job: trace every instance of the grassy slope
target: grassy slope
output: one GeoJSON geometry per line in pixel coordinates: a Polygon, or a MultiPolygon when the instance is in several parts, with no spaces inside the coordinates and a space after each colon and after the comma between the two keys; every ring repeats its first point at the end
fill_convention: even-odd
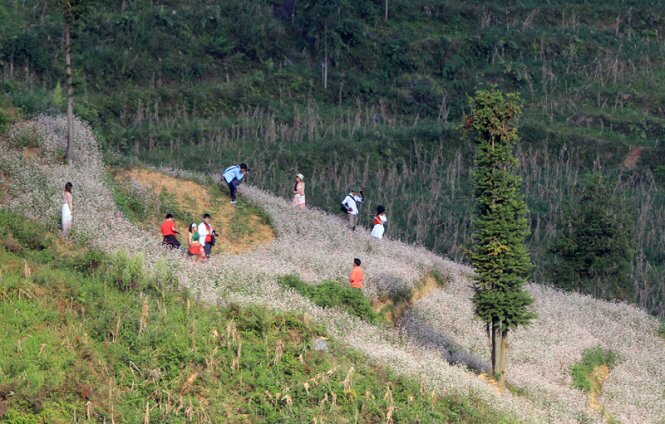
{"type": "Polygon", "coordinates": [[[263,309],[220,308],[198,303],[185,293],[174,290],[167,272],[157,276],[146,276],[139,261],[120,254],[110,258],[78,246],[65,244],[33,223],[0,210],[1,267],[0,312],[4,318],[0,323],[0,418],[8,423],[69,422],[75,417],[86,422],[110,421],[141,422],[148,412],[151,422],[306,422],[314,419],[339,422],[380,422],[389,417],[402,422],[510,422],[477,400],[450,395],[440,398],[423,391],[417,384],[364,362],[359,356],[328,339],[328,353],[314,350],[314,338],[324,336],[322,330],[297,314],[275,314],[263,309]]]}
{"type": "Polygon", "coordinates": [[[220,235],[215,246],[215,251],[235,254],[242,253],[274,240],[275,232],[270,223],[270,217],[259,208],[242,200],[234,207],[229,203],[226,185],[221,191],[219,186],[211,184],[207,186],[198,182],[173,177],[154,170],[136,168],[132,169],[117,169],[113,171],[113,179],[108,181],[113,189],[115,202],[127,218],[144,230],[157,234],[166,213],[173,214],[176,225],[181,234],[178,237],[182,244],[187,244],[187,227],[192,223],[201,223],[203,213],[211,213],[211,224],[220,235]]]}

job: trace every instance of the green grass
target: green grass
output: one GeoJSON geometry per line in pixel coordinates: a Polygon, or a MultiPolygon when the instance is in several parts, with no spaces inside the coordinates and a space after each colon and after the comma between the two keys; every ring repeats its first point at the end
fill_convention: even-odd
{"type": "Polygon", "coordinates": [[[370,302],[363,294],[362,290],[355,289],[347,287],[336,281],[325,281],[318,284],[307,284],[295,276],[285,276],[280,279],[279,283],[286,287],[293,289],[302,295],[308,298],[317,305],[326,308],[339,308],[347,312],[371,323],[378,324],[383,322],[381,316],[374,311],[370,302]]]}
{"type": "Polygon", "coordinates": [[[588,393],[592,390],[594,383],[592,379],[592,374],[595,368],[599,366],[605,365],[611,370],[616,362],[617,358],[614,352],[598,347],[585,350],[582,357],[582,360],[574,365],[571,370],[574,387],[588,393]]]}
{"type": "Polygon", "coordinates": [[[56,248],[61,243],[37,224],[0,210],[0,235],[13,234],[12,243],[0,247],[0,395],[0,422],[15,424],[51,422],[142,422],[148,405],[151,422],[239,422],[294,423],[318,421],[383,422],[389,409],[394,406],[394,422],[512,423],[517,421],[497,412],[482,400],[453,393],[434,398],[415,382],[366,362],[362,356],[329,339],[327,352],[314,350],[314,341],[326,333],[297,313],[277,313],[261,308],[220,307],[199,303],[188,296],[187,292],[175,290],[175,280],[166,270],[155,275],[146,272],[139,259],[120,253],[110,257],[81,248],[56,248]],[[50,256],[41,255],[44,250],[52,251],[50,256]]]}
{"type": "Polygon", "coordinates": [[[118,208],[129,221],[135,224],[141,222],[149,211],[149,208],[143,197],[137,191],[126,185],[123,185],[114,180],[111,176],[107,176],[106,183],[109,187],[113,198],[118,208]]]}

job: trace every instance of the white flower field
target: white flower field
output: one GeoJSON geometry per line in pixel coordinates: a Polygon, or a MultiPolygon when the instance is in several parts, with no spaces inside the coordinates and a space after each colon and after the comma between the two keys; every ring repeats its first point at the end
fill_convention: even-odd
{"type": "MultiPolygon", "coordinates": [[[[64,117],[41,117],[30,123],[15,126],[6,140],[0,140],[3,152],[0,170],[10,178],[10,209],[57,227],[64,183],[71,180],[74,185],[73,237],[106,252],[123,250],[142,255],[148,267],[169,263],[180,283],[202,299],[212,303],[258,304],[281,310],[294,309],[306,312],[326,327],[330,334],[363,354],[370,360],[421,381],[427,391],[473,393],[526,422],[568,423],[604,421],[602,414],[588,406],[587,394],[572,387],[570,369],[587,348],[599,346],[613,350],[619,359],[602,388],[600,403],[613,418],[622,423],[657,423],[665,421],[665,341],[657,335],[658,321],[638,308],[622,303],[610,303],[533,284],[529,286],[538,317],[531,326],[511,332],[507,380],[514,389],[502,392],[478,376],[488,368],[489,352],[483,324],[473,318],[470,283],[471,269],[431,253],[425,249],[396,241],[371,239],[368,231],[349,232],[339,218],[317,210],[295,211],[290,202],[248,185],[240,188],[240,196],[263,209],[269,216],[277,234],[275,241],[240,255],[215,254],[207,264],[197,264],[161,247],[159,232],[147,233],[126,220],[113,201],[99,149],[90,128],[77,120],[73,164],[66,166],[60,163],[67,129],[64,117]],[[394,291],[410,291],[433,269],[445,277],[447,283],[416,302],[395,328],[376,327],[338,310],[320,308],[298,294],[278,286],[277,277],[293,274],[312,284],[325,280],[346,281],[354,256],[362,259],[366,277],[365,295],[374,301],[394,291]],[[18,141],[32,137],[36,139],[34,153],[18,141]]],[[[175,176],[210,183],[214,177],[186,172],[161,170],[175,176]]]]}

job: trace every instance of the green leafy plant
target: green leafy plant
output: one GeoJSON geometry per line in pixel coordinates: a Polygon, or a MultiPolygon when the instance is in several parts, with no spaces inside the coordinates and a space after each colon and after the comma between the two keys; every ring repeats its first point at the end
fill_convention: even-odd
{"type": "Polygon", "coordinates": [[[597,367],[605,365],[610,369],[612,369],[616,362],[617,358],[614,352],[599,347],[595,347],[584,351],[581,361],[572,366],[571,372],[573,379],[573,386],[586,392],[590,392],[593,387],[593,373],[597,367]]]}
{"type": "Polygon", "coordinates": [[[518,122],[521,111],[520,100],[517,94],[505,94],[495,88],[487,90],[479,90],[470,100],[471,114],[465,121],[465,134],[478,144],[473,175],[476,204],[473,219],[473,241],[468,253],[476,273],[473,299],[475,314],[485,323],[491,343],[491,356],[492,372],[500,384],[504,384],[509,331],[528,324],[536,315],[527,308],[533,303],[533,299],[524,287],[531,264],[525,241],[529,228],[527,217],[528,209],[520,189],[521,179],[517,173],[518,162],[513,152],[518,141],[518,122]]]}
{"type": "Polygon", "coordinates": [[[278,281],[284,286],[293,289],[311,300],[319,306],[327,308],[337,307],[347,312],[371,323],[381,323],[382,319],[372,308],[372,306],[368,299],[363,295],[362,290],[342,286],[338,281],[325,281],[318,284],[308,284],[294,276],[285,276],[278,281]]]}

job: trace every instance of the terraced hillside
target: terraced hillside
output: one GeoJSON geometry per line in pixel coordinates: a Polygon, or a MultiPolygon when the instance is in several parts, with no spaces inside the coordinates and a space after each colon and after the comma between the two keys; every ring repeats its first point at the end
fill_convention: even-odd
{"type": "MultiPolygon", "coordinates": [[[[93,136],[88,127],[78,122],[76,130],[77,149],[73,165],[63,166],[59,160],[64,141],[65,119],[46,117],[15,127],[1,142],[5,154],[0,162],[4,178],[11,182],[7,208],[56,227],[62,181],[73,180],[76,188],[74,240],[84,240],[107,254],[125,250],[142,256],[148,269],[156,270],[167,264],[175,280],[201,301],[216,304],[257,305],[280,311],[298,311],[321,325],[332,338],[359,352],[369,361],[420,381],[424,388],[440,396],[450,392],[477,397],[503,412],[517,417],[521,422],[601,422],[606,416],[624,423],[658,423],[665,414],[665,391],[664,342],[658,335],[658,323],[644,312],[626,304],[605,302],[534,285],[529,288],[536,299],[535,309],[539,317],[530,328],[516,331],[509,364],[509,391],[499,392],[483,374],[488,360],[481,325],[473,319],[469,297],[469,269],[421,248],[390,240],[373,240],[364,232],[349,233],[338,219],[318,210],[296,211],[288,202],[250,186],[244,186],[239,195],[269,216],[277,238],[246,253],[216,255],[203,266],[159,247],[159,237],[130,222],[117,207],[93,136]],[[288,274],[315,286],[329,279],[344,284],[352,257],[362,257],[368,281],[362,293],[371,301],[406,298],[432,270],[440,276],[441,285],[411,304],[397,325],[356,315],[343,308],[318,306],[315,298],[309,298],[281,283],[288,274]],[[588,393],[573,387],[572,367],[594,346],[613,351],[617,358],[596,399],[602,410],[589,406],[588,393]],[[33,140],[27,149],[25,139],[33,140]]],[[[162,169],[166,175],[212,185],[212,176],[162,169]]]]}

